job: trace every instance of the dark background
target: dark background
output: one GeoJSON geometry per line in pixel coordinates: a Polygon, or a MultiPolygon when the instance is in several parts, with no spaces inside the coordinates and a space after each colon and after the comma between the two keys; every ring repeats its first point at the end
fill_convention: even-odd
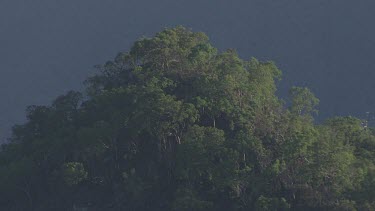
{"type": "Polygon", "coordinates": [[[352,115],[364,118],[365,111],[375,111],[375,72],[375,44],[374,11],[375,1],[371,0],[354,1],[350,0],[147,0],[44,0],[0,0],[0,139],[9,136],[10,126],[24,121],[26,106],[34,104],[49,104],[53,98],[71,89],[82,90],[82,81],[97,71],[92,67],[111,59],[120,51],[127,51],[135,40],[142,36],[150,36],[166,27],[183,25],[196,31],[203,31],[209,35],[213,44],[221,50],[234,47],[244,59],[254,56],[262,60],[273,60],[283,72],[283,80],[279,85],[279,95],[286,98],[288,88],[293,85],[306,86],[313,90],[321,101],[319,120],[335,115],[352,115]]]}

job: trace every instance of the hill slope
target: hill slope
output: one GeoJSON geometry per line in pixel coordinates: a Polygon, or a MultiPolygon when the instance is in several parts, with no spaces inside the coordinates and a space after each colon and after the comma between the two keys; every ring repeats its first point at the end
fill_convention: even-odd
{"type": "Polygon", "coordinates": [[[234,50],[219,52],[212,46],[205,34],[192,32],[182,27],[163,30],[152,38],[144,38],[137,41],[128,53],[121,53],[113,60],[99,67],[102,73],[87,79],[87,95],[72,91],[55,99],[51,106],[29,106],[27,114],[27,123],[14,127],[11,143],[4,145],[0,157],[0,208],[6,210],[67,210],[83,208],[94,210],[273,210],[374,209],[375,137],[372,129],[362,127],[361,120],[349,117],[332,118],[321,125],[313,125],[313,115],[319,102],[307,88],[293,87],[290,92],[290,106],[286,107],[275,95],[276,88],[275,81],[281,79],[281,71],[271,62],[261,62],[253,58],[247,61],[240,59],[234,50]]]}

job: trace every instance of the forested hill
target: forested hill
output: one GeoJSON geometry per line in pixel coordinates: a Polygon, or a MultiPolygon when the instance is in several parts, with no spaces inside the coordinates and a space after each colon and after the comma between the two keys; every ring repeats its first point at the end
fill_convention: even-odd
{"type": "Polygon", "coordinates": [[[255,59],[241,60],[234,50],[219,52],[210,44],[206,34],[193,32],[182,27],[163,30],[152,38],[143,38],[134,43],[129,52],[118,54],[115,59],[99,67],[101,73],[86,80],[87,93],[83,94],[72,91],[58,97],[48,106],[30,106],[27,110],[27,123],[14,127],[11,142],[3,146],[0,155],[0,210],[119,210],[154,211],[183,210],[190,211],[267,210],[375,210],[375,130],[364,125],[361,120],[350,117],[339,117],[331,119],[320,125],[315,125],[313,119],[319,100],[305,87],[291,87],[290,99],[282,100],[275,95],[277,81],[281,79],[281,71],[271,62],[261,62],[255,59]]]}

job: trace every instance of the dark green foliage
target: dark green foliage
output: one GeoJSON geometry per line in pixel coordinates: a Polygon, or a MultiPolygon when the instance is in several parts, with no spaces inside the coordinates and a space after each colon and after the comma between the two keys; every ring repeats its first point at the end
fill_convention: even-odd
{"type": "Polygon", "coordinates": [[[291,92],[290,107],[286,108],[281,100],[276,97],[276,83],[281,77],[281,71],[271,62],[261,62],[253,58],[248,61],[240,59],[234,50],[220,52],[212,46],[205,34],[192,32],[182,27],[163,30],[152,38],[144,38],[137,41],[128,53],[119,53],[114,60],[98,67],[102,72],[86,80],[87,96],[76,92],[70,92],[57,98],[50,106],[30,106],[27,110],[27,123],[14,127],[11,142],[3,146],[0,155],[0,210],[190,210],[375,210],[375,130],[361,125],[361,120],[350,117],[333,118],[320,125],[315,125],[313,119],[319,100],[306,88],[292,87],[291,92]]]}
{"type": "Polygon", "coordinates": [[[62,175],[66,184],[72,186],[72,185],[76,185],[87,179],[87,172],[86,172],[82,163],[74,162],[68,162],[63,165],[62,171],[62,175]]]}

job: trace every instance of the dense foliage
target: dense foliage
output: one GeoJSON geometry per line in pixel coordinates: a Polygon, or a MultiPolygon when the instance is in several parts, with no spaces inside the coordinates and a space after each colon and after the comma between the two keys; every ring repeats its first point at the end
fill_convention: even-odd
{"type": "Polygon", "coordinates": [[[290,100],[285,104],[275,95],[276,83],[281,77],[281,71],[271,62],[260,62],[253,58],[247,61],[240,59],[234,50],[220,52],[211,45],[205,34],[192,32],[182,27],[163,30],[152,38],[144,38],[137,41],[128,53],[121,53],[112,61],[100,66],[101,73],[86,80],[87,95],[72,91],[55,99],[51,106],[30,106],[27,110],[27,123],[14,127],[10,143],[2,146],[0,157],[0,210],[187,210],[213,210],[375,210],[375,130],[363,126],[361,120],[350,117],[339,117],[331,119],[320,125],[315,125],[313,119],[319,101],[307,88],[293,87],[290,92],[290,100]]]}

